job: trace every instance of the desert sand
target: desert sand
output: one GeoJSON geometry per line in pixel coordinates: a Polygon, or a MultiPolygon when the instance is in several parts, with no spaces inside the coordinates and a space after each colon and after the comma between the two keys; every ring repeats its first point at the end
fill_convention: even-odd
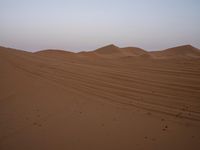
{"type": "Polygon", "coordinates": [[[196,150],[200,149],[200,50],[190,45],[186,45],[159,51],[149,52],[139,48],[134,47],[120,48],[114,45],[109,45],[93,51],[75,53],[58,50],[44,50],[33,53],[4,47],[0,47],[0,149],[3,150],[196,150]]]}

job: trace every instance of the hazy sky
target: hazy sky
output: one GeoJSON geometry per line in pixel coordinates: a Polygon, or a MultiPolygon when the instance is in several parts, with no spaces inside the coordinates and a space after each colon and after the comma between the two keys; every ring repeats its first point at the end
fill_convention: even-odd
{"type": "Polygon", "coordinates": [[[92,50],[105,45],[113,43],[119,46],[135,46],[150,50],[157,50],[184,44],[191,44],[200,48],[200,0],[0,0],[0,45],[33,51],[48,48],[55,48],[75,51],[84,50],[92,50]]]}

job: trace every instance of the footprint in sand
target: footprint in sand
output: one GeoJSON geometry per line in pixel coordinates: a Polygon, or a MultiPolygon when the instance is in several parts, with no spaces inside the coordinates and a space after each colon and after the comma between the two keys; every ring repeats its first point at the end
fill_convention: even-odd
{"type": "Polygon", "coordinates": [[[169,128],[168,127],[167,125],[161,130],[165,131],[169,128]]]}
{"type": "Polygon", "coordinates": [[[42,124],[38,124],[38,127],[42,127],[42,124]]]}
{"type": "Polygon", "coordinates": [[[35,122],[32,124],[35,126],[41,127],[42,125],[42,124],[35,122]]]}

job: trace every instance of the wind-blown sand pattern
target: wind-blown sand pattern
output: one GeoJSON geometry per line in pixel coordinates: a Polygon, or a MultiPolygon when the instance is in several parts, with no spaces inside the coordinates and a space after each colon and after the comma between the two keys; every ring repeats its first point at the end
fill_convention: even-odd
{"type": "Polygon", "coordinates": [[[33,53],[2,47],[0,47],[0,150],[40,150],[44,149],[53,150],[57,149],[82,150],[145,150],[196,150],[200,148],[200,50],[189,45],[182,46],[160,51],[150,52],[134,47],[120,48],[114,45],[109,45],[94,51],[74,53],[58,50],[46,50],[33,53]]]}

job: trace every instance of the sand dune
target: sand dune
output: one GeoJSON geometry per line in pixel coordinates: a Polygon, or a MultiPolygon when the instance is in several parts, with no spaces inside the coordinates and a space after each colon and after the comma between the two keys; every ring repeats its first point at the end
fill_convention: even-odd
{"type": "Polygon", "coordinates": [[[176,58],[174,59],[181,58],[199,58],[200,56],[200,50],[190,45],[183,45],[185,46],[181,46],[168,49],[162,51],[152,52],[151,54],[154,56],[162,58],[176,58]]]}
{"type": "Polygon", "coordinates": [[[195,150],[200,148],[200,52],[198,49],[188,45],[155,52],[148,52],[139,48],[132,47],[120,48],[114,45],[109,45],[94,51],[75,53],[57,50],[46,50],[33,53],[2,47],[0,47],[0,125],[0,149],[5,150],[9,150],[46,149],[50,150],[59,149],[81,150],[85,149],[106,150],[142,150],[179,150],[195,150]]]}
{"type": "Polygon", "coordinates": [[[37,56],[38,55],[49,57],[53,57],[60,56],[61,57],[70,55],[71,56],[75,54],[72,52],[70,52],[62,50],[44,50],[36,52],[37,56]]]}
{"type": "Polygon", "coordinates": [[[130,47],[120,48],[112,44],[110,45],[108,45],[104,47],[97,49],[93,51],[85,52],[80,52],[79,54],[83,56],[89,56],[95,58],[93,57],[98,58],[107,58],[112,59],[126,57],[139,56],[143,54],[144,54],[148,53],[144,50],[136,47],[130,47]]]}

